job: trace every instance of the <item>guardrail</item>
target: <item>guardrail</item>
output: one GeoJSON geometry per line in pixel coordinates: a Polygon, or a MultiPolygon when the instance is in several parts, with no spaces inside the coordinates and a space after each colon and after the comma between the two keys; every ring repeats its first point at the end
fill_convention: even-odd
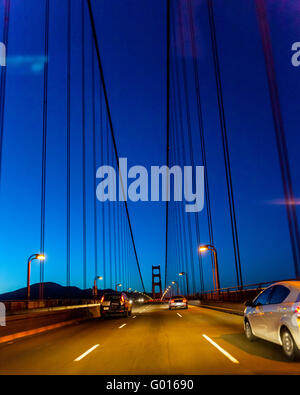
{"type": "Polygon", "coordinates": [[[268,286],[280,281],[298,281],[295,279],[290,279],[286,280],[281,280],[265,282],[244,285],[242,289],[236,286],[207,291],[200,294],[200,300],[205,301],[212,301],[235,302],[243,302],[247,300],[253,299],[264,289],[268,286]]]}

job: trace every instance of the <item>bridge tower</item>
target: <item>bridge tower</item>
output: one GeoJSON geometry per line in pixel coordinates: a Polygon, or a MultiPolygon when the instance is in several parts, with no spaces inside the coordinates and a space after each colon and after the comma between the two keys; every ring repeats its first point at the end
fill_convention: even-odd
{"type": "Polygon", "coordinates": [[[160,298],[162,297],[161,274],[160,269],[160,265],[156,266],[153,266],[152,264],[152,291],[153,299],[160,298]],[[159,289],[159,291],[157,293],[156,290],[157,286],[159,289]]]}

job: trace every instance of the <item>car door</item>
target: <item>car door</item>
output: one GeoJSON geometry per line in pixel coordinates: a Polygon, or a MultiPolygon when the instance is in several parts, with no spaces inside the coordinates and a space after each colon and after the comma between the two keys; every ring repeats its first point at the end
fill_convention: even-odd
{"type": "Polygon", "coordinates": [[[260,294],[258,296],[253,302],[253,306],[249,312],[248,317],[254,335],[261,338],[266,339],[267,334],[266,329],[267,323],[265,319],[265,314],[269,301],[271,295],[274,287],[269,287],[260,294]]]}
{"type": "Polygon", "coordinates": [[[279,343],[278,334],[279,323],[282,316],[288,312],[287,305],[286,307],[284,301],[290,293],[289,289],[283,285],[280,284],[273,287],[273,291],[271,295],[269,300],[269,304],[265,308],[264,315],[264,319],[266,323],[266,329],[268,340],[273,341],[271,342],[279,343]]]}

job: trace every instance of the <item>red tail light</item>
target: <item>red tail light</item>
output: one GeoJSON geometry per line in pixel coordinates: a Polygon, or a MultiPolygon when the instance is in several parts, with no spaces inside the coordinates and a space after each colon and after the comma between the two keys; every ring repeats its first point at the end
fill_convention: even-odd
{"type": "Polygon", "coordinates": [[[104,297],[103,295],[100,302],[102,303],[104,301],[104,297]]]}
{"type": "Polygon", "coordinates": [[[299,317],[300,319],[300,306],[297,306],[295,312],[298,318],[299,317]]]}
{"type": "Polygon", "coordinates": [[[183,299],[183,303],[186,303],[187,301],[187,299],[183,299]]]}
{"type": "Polygon", "coordinates": [[[125,303],[124,302],[124,298],[122,294],[121,298],[121,302],[125,303]]]}
{"type": "Polygon", "coordinates": [[[170,303],[174,303],[175,301],[176,300],[171,300],[170,303]]]}

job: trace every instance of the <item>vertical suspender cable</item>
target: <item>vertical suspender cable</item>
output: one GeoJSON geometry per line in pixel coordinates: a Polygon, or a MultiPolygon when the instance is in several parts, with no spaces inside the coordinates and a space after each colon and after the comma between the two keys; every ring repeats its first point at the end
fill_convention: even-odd
{"type": "Polygon", "coordinates": [[[118,244],[119,258],[119,264],[120,276],[120,280],[124,287],[125,290],[125,284],[126,286],[125,282],[123,268],[123,263],[122,254],[123,250],[122,239],[122,225],[123,227],[122,212],[121,207],[122,206],[118,205],[119,211],[118,209],[119,214],[118,227],[119,240],[118,244]]]}
{"type": "MultiPolygon", "coordinates": [[[[113,279],[112,260],[112,242],[111,223],[111,206],[112,205],[108,204],[108,228],[109,248],[109,255],[108,259],[110,276],[110,285],[112,289],[113,287],[113,279]]],[[[108,124],[106,125],[107,145],[106,143],[107,151],[107,162],[110,166],[110,151],[108,147],[109,147],[109,132],[108,128],[109,128],[108,124]]]]}
{"type": "MultiPolygon", "coordinates": [[[[45,247],[45,211],[46,189],[46,171],[47,149],[47,112],[48,108],[47,104],[48,98],[48,67],[49,37],[49,0],[45,0],[45,27],[44,50],[45,61],[44,70],[44,78],[43,101],[43,125],[42,148],[42,161],[41,184],[41,224],[40,247],[40,253],[44,255],[45,247]]],[[[39,296],[41,300],[43,297],[44,267],[43,262],[41,260],[40,267],[40,281],[39,296]]]]}
{"type": "MultiPolygon", "coordinates": [[[[117,269],[116,250],[116,202],[113,202],[112,207],[112,222],[113,240],[113,252],[114,260],[113,258],[114,268],[114,283],[116,284],[118,283],[117,274],[117,269]]],[[[113,147],[111,144],[111,149],[112,165],[113,163],[113,147]]],[[[111,201],[109,204],[111,205],[111,201]]]]}
{"type": "MultiPolygon", "coordinates": [[[[96,50],[99,71],[102,84],[104,97],[105,101],[108,118],[110,131],[112,139],[114,151],[115,156],[120,176],[121,182],[121,186],[123,193],[123,198],[125,195],[124,188],[119,166],[119,157],[116,142],[115,136],[109,104],[108,97],[104,75],[100,54],[99,46],[97,36],[93,12],[91,4],[91,0],[87,0],[89,12],[91,26],[96,50]]],[[[128,208],[127,202],[124,198],[124,202],[129,229],[132,243],[136,262],[139,274],[140,280],[145,293],[145,289],[143,280],[139,261],[138,257],[131,223],[128,208]]]]}
{"type": "MultiPolygon", "coordinates": [[[[192,0],[187,0],[189,21],[192,54],[194,75],[196,95],[197,101],[197,109],[198,123],[200,138],[200,142],[202,157],[202,161],[204,168],[204,180],[205,188],[206,208],[208,224],[209,238],[210,244],[214,246],[214,241],[212,221],[211,208],[210,195],[208,177],[208,171],[206,153],[206,147],[204,134],[203,115],[202,110],[200,88],[198,57],[195,35],[194,17],[193,13],[192,0]]],[[[212,265],[214,265],[213,261],[213,257],[211,254],[212,265]]]]}
{"type": "MultiPolygon", "coordinates": [[[[174,104],[174,138],[175,154],[177,148],[177,156],[179,163],[183,163],[185,165],[186,161],[185,146],[183,134],[183,117],[181,105],[181,94],[179,76],[177,60],[175,55],[174,74],[176,75],[177,91],[176,89],[173,96],[174,104]],[[182,161],[181,159],[180,150],[180,146],[182,149],[182,161]],[[178,103],[176,100],[176,93],[178,97],[178,103]],[[177,106],[179,114],[177,118],[177,106]]],[[[189,251],[190,261],[192,265],[192,253],[193,249],[191,237],[191,229],[190,216],[184,216],[184,210],[182,205],[178,205],[179,213],[179,225],[182,230],[183,238],[183,245],[185,260],[185,270],[187,273],[189,259],[188,256],[187,251],[189,251]],[[190,244],[188,248],[187,239],[185,230],[186,226],[187,221],[188,235],[190,244]]],[[[174,79],[173,83],[174,89],[176,86],[175,81],[174,79]]],[[[175,33],[173,29],[174,41],[175,43],[175,33]]]]}
{"type": "Polygon", "coordinates": [[[128,269],[126,261],[126,228],[124,212],[123,210],[123,216],[122,214],[123,220],[123,224],[122,229],[123,229],[122,233],[123,239],[122,244],[123,242],[123,261],[124,273],[124,277],[126,284],[126,288],[128,288],[131,286],[128,284],[127,273],[128,269]]]}
{"type": "MultiPolygon", "coordinates": [[[[183,207],[180,207],[180,202],[175,205],[175,225],[177,236],[177,244],[179,252],[178,253],[178,273],[182,271],[186,271],[187,263],[188,259],[187,256],[186,235],[183,224],[181,225],[180,211],[181,212],[183,207]],[[183,240],[184,237],[184,242],[183,240]]],[[[174,148],[173,150],[174,154],[174,162],[180,164],[180,160],[178,136],[178,131],[176,115],[176,109],[175,96],[172,102],[173,123],[174,127],[173,131],[173,139],[172,144],[174,148]]]]}
{"type": "MultiPolygon", "coordinates": [[[[4,119],[6,88],[6,67],[1,67],[0,93],[0,180],[1,182],[2,160],[3,141],[4,125],[4,119]]],[[[8,42],[9,25],[10,13],[10,0],[5,0],[4,18],[3,29],[3,36],[2,41],[5,46],[6,50],[6,54],[7,56],[8,42]]]]}
{"type": "Polygon", "coordinates": [[[231,170],[230,158],[228,141],[224,107],[220,67],[216,35],[213,5],[213,0],[207,0],[207,3],[209,19],[213,57],[215,75],[217,90],[218,104],[220,121],[225,167],[230,213],[233,242],[235,262],[237,281],[237,285],[242,288],[243,285],[241,265],[239,244],[236,217],[234,197],[231,170]]]}
{"type": "MultiPolygon", "coordinates": [[[[106,227],[105,226],[105,206],[103,202],[102,205],[102,259],[104,284],[104,288],[105,290],[107,284],[106,273],[106,250],[105,231],[106,227]]],[[[104,164],[104,133],[105,129],[103,124],[104,122],[103,118],[102,97],[102,92],[100,88],[100,91],[100,122],[100,130],[101,152],[101,162],[103,166],[104,164]]]]}
{"type": "Polygon", "coordinates": [[[117,210],[118,208],[117,215],[117,224],[118,242],[118,267],[120,282],[123,286],[124,288],[125,284],[123,280],[122,264],[121,249],[121,235],[120,231],[121,227],[121,220],[120,205],[121,204],[117,203],[117,210]]]}
{"type": "Polygon", "coordinates": [[[70,76],[71,72],[71,0],[68,0],[68,6],[67,37],[67,252],[66,256],[67,260],[66,281],[67,286],[70,286],[70,124],[71,92],[70,76]]]}
{"type": "MultiPolygon", "coordinates": [[[[167,78],[166,79],[166,139],[166,161],[167,169],[169,168],[169,146],[170,124],[170,0],[166,0],[166,12],[167,16],[166,31],[167,54],[166,69],[167,78]]],[[[166,226],[165,259],[165,288],[166,290],[167,278],[168,251],[168,236],[169,206],[169,201],[168,203],[169,195],[169,170],[167,170],[167,190],[166,211],[166,226]]]]}
{"type": "Polygon", "coordinates": [[[120,223],[121,218],[120,217],[120,205],[117,201],[117,225],[118,243],[118,268],[120,280],[120,281],[123,285],[122,277],[122,273],[121,256],[121,244],[120,246],[121,241],[120,226],[121,226],[120,223]]]}
{"type": "Polygon", "coordinates": [[[94,227],[94,261],[95,279],[98,274],[98,232],[97,211],[96,188],[96,170],[97,166],[96,155],[96,123],[95,114],[96,110],[95,105],[95,68],[94,45],[93,38],[91,41],[92,60],[92,111],[93,143],[92,141],[93,147],[93,205],[94,227]]]}
{"type": "MultiPolygon", "coordinates": [[[[178,229],[180,237],[181,248],[182,254],[182,263],[183,269],[187,274],[188,266],[188,262],[189,260],[187,251],[189,250],[191,255],[191,245],[190,248],[187,244],[186,227],[186,223],[183,209],[182,205],[178,204],[178,229]]],[[[175,127],[174,132],[174,147],[175,147],[174,151],[177,156],[178,163],[183,163],[186,159],[181,160],[180,149],[180,145],[178,127],[175,127]]],[[[176,109],[175,98],[174,96],[174,109],[176,109]]],[[[188,230],[190,230],[190,223],[188,226],[188,230]]],[[[181,126],[182,128],[182,122],[180,122],[181,126]]],[[[186,288],[186,295],[188,291],[186,288]]],[[[174,125],[177,125],[176,121],[174,125]]],[[[185,157],[184,153],[182,156],[185,157]]],[[[176,111],[173,112],[176,114],[176,111]]],[[[179,270],[182,271],[182,268],[179,270]]],[[[188,219],[189,222],[189,216],[188,219]]],[[[183,149],[184,151],[184,146],[183,149]]]]}
{"type": "Polygon", "coordinates": [[[83,215],[83,288],[86,288],[87,273],[86,262],[86,145],[85,141],[86,137],[85,122],[85,0],[82,0],[82,193],[83,215]]]}
{"type": "MultiPolygon", "coordinates": [[[[195,168],[195,163],[193,150],[193,146],[191,124],[190,110],[189,99],[189,94],[187,76],[187,70],[185,56],[185,49],[183,29],[183,20],[182,15],[181,4],[179,3],[178,7],[179,27],[179,31],[181,51],[182,64],[183,76],[183,82],[185,103],[187,123],[188,139],[189,148],[191,159],[192,166],[195,168]]],[[[200,233],[199,218],[198,213],[195,213],[196,236],[198,246],[200,243],[200,233]]],[[[192,276],[193,287],[195,291],[195,280],[193,258],[191,262],[192,276]]],[[[201,269],[202,262],[201,255],[197,254],[199,265],[200,273],[201,269]]]]}
{"type": "Polygon", "coordinates": [[[258,22],[261,36],[264,54],[269,89],[269,93],[271,102],[278,154],[284,193],[291,244],[294,264],[294,269],[296,277],[299,278],[300,241],[298,220],[295,205],[295,201],[289,162],[287,145],[281,110],[278,88],[277,83],[275,67],[272,50],[271,42],[271,38],[266,9],[265,2],[264,0],[255,0],[258,22]]]}

